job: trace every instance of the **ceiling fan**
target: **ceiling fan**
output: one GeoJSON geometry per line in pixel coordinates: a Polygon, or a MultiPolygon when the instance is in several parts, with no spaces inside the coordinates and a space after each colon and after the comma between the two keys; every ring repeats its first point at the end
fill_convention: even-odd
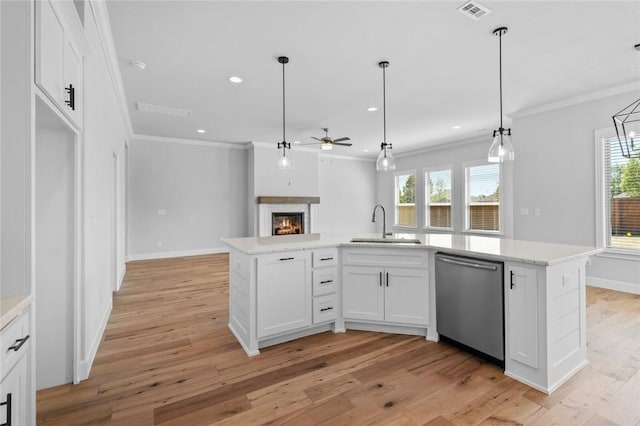
{"type": "Polygon", "coordinates": [[[318,142],[307,143],[302,145],[316,144],[319,142],[322,150],[329,150],[333,148],[333,145],[346,146],[352,146],[352,143],[343,142],[351,139],[348,137],[344,137],[333,139],[328,136],[328,128],[322,128],[326,135],[322,138],[310,137],[318,142]]]}

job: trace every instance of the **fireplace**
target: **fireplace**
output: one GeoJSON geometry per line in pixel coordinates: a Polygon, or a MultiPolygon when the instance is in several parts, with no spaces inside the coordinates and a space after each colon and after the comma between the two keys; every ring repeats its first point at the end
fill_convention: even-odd
{"type": "Polygon", "coordinates": [[[258,206],[257,213],[256,227],[255,231],[257,236],[270,236],[308,234],[316,232],[319,201],[319,197],[311,197],[259,196],[256,200],[258,206]],[[285,219],[289,221],[285,223],[280,223],[285,219]]]}
{"type": "Polygon", "coordinates": [[[272,235],[304,234],[304,213],[300,212],[282,212],[278,213],[272,212],[272,235]]]}

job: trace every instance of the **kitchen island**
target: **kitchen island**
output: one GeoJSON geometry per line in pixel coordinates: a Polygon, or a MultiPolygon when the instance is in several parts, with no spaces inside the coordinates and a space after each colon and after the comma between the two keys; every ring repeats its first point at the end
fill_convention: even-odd
{"type": "Polygon", "coordinates": [[[504,354],[505,374],[549,394],[587,364],[586,351],[586,315],[585,266],[589,255],[600,252],[596,248],[474,236],[439,234],[394,234],[395,243],[375,242],[378,235],[305,234],[289,236],[237,238],[223,240],[230,248],[229,328],[248,355],[257,355],[260,348],[324,331],[342,332],[352,329],[423,335],[429,340],[438,341],[435,288],[435,253],[443,253],[504,262],[504,354]],[[374,242],[350,242],[356,237],[374,242]]]}

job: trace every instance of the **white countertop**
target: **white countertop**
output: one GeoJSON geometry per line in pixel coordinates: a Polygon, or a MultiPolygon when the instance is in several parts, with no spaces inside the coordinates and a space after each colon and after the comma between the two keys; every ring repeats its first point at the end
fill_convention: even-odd
{"type": "Polygon", "coordinates": [[[325,247],[339,246],[348,247],[372,247],[414,249],[425,249],[441,250],[447,253],[481,257],[486,259],[501,260],[510,260],[539,265],[550,265],[576,258],[590,256],[603,250],[593,247],[504,239],[495,237],[442,234],[394,234],[392,238],[419,239],[421,244],[355,243],[349,242],[353,238],[380,238],[380,234],[349,235],[345,234],[315,234],[220,239],[222,242],[235,249],[251,255],[292,250],[308,250],[325,247]]]}
{"type": "Polygon", "coordinates": [[[31,296],[0,296],[0,330],[10,323],[13,319],[19,315],[25,307],[29,304],[31,300],[31,296]]]}

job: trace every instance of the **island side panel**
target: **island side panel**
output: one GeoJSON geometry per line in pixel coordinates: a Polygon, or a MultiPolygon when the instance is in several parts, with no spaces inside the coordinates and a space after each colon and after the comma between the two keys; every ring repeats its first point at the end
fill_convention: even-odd
{"type": "Polygon", "coordinates": [[[548,328],[548,388],[551,393],[588,363],[587,358],[586,321],[586,258],[579,258],[552,265],[547,268],[548,328]]]}
{"type": "Polygon", "coordinates": [[[246,353],[250,356],[256,355],[259,353],[257,341],[255,334],[255,326],[256,322],[255,315],[256,310],[255,301],[256,297],[255,292],[255,279],[256,269],[254,257],[243,253],[231,247],[229,255],[229,321],[228,326],[246,353]]]}

